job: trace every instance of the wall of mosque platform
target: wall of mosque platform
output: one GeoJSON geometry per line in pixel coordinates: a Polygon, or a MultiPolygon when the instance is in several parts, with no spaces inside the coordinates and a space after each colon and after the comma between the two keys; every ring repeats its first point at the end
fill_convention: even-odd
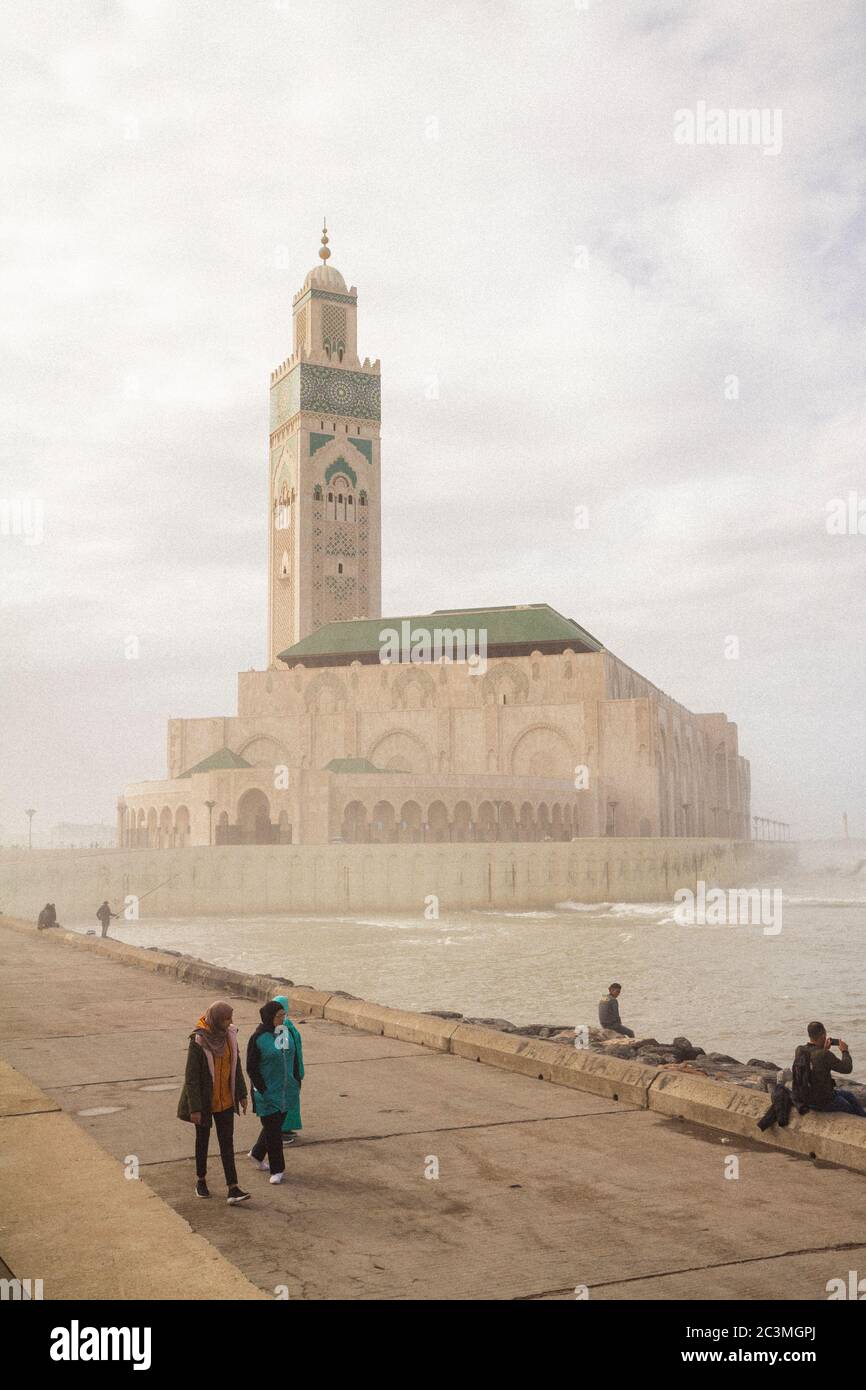
{"type": "Polygon", "coordinates": [[[225,914],[252,915],[380,911],[423,914],[429,895],[438,897],[440,914],[463,909],[545,909],[561,902],[670,901],[678,888],[695,888],[699,879],[713,886],[773,887],[776,875],[797,853],[794,845],[683,838],[660,840],[601,838],[562,843],[362,845],[285,846],[236,845],[170,850],[41,850],[0,852],[0,905],[6,913],[34,921],[45,901],[55,902],[60,923],[93,919],[97,907],[106,897],[115,911],[122,911],[125,902],[140,898],[139,919],[225,914]]]}

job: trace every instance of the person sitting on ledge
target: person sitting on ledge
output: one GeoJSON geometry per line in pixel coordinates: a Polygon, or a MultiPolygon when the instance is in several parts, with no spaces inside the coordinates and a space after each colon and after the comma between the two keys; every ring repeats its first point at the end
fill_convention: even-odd
{"type": "Polygon", "coordinates": [[[829,1037],[823,1023],[815,1021],[807,1025],[809,1043],[797,1047],[794,1058],[792,1090],[795,1102],[817,1111],[848,1113],[866,1118],[866,1111],[852,1091],[837,1089],[831,1073],[835,1071],[847,1075],[853,1071],[853,1059],[845,1041],[829,1037]],[[841,1057],[830,1049],[838,1045],[841,1057]]]}
{"type": "Polygon", "coordinates": [[[58,926],[56,911],[55,907],[53,903],[47,903],[40,913],[37,920],[37,925],[38,929],[48,929],[58,926]]]}
{"type": "Polygon", "coordinates": [[[598,1011],[599,1023],[602,1028],[615,1032],[629,1038],[634,1038],[634,1032],[623,1025],[620,1017],[618,1000],[622,987],[620,983],[614,982],[609,985],[608,994],[600,1000],[598,1011]]]}

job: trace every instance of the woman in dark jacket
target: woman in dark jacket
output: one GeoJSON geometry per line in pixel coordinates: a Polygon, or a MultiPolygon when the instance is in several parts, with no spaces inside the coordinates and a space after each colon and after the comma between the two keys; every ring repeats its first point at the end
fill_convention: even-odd
{"type": "Polygon", "coordinates": [[[262,1123],[261,1133],[248,1155],[260,1170],[270,1169],[270,1183],[275,1184],[282,1182],[285,1168],[281,1128],[287,1114],[290,1087],[294,1086],[290,1035],[282,1026],[286,1013],[278,1001],[273,1000],[260,1007],[261,1023],[249,1040],[247,1051],[247,1067],[252,1087],[253,1106],[262,1123]]]}
{"type": "Polygon", "coordinates": [[[247,1088],[239,1057],[237,1031],[232,1021],[233,1009],[229,1002],[215,1002],[200,1019],[197,1027],[190,1036],[184,1084],[178,1106],[178,1117],[195,1124],[196,1196],[204,1198],[211,1196],[205,1181],[211,1124],[215,1123],[228,1192],[227,1203],[236,1204],[248,1200],[250,1195],[239,1187],[234,1157],[234,1117],[240,1108],[247,1112],[247,1088]]]}

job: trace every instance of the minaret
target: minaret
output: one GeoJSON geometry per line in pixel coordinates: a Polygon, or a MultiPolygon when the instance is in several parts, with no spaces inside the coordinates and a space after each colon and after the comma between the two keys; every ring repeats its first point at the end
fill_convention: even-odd
{"type": "Polygon", "coordinates": [[[318,254],[322,263],[309,272],[293,302],[293,354],[270,375],[269,576],[269,665],[278,665],[278,654],[326,623],[359,617],[381,616],[380,511],[380,362],[357,358],[357,289],[348,289],[340,272],[327,264],[331,254],[325,225],[318,254]]]}

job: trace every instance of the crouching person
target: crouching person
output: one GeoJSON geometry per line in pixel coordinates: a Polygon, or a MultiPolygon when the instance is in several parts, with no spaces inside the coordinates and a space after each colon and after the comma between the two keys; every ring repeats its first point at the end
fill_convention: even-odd
{"type": "Polygon", "coordinates": [[[239,1188],[234,1155],[234,1117],[241,1107],[246,1114],[248,1093],[240,1061],[236,1027],[232,1023],[233,1007],[227,1002],[216,1002],[207,1010],[190,1036],[184,1084],[177,1110],[179,1118],[195,1125],[196,1196],[210,1198],[206,1180],[210,1130],[215,1123],[228,1194],[227,1201],[230,1205],[249,1200],[250,1194],[239,1188]]]}
{"type": "Polygon", "coordinates": [[[261,1121],[261,1132],[248,1156],[260,1170],[270,1170],[270,1182],[277,1185],[283,1181],[285,1166],[282,1139],[282,1127],[288,1110],[290,1085],[294,1085],[292,1070],[293,1049],[286,1046],[287,1034],[281,1027],[285,1018],[285,1010],[280,1002],[273,1000],[260,1007],[261,1023],[249,1040],[247,1051],[247,1069],[251,1080],[254,1111],[261,1121]]]}

